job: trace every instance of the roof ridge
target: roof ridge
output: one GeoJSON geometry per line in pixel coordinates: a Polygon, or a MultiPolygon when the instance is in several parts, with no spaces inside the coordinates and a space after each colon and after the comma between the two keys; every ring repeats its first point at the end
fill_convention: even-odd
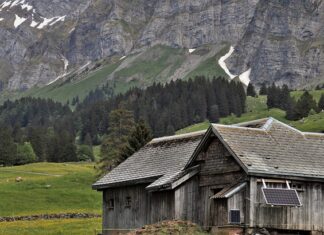
{"type": "Polygon", "coordinates": [[[207,129],[205,130],[193,132],[182,134],[170,136],[161,137],[152,139],[148,144],[153,144],[166,141],[177,140],[189,138],[198,136],[202,135],[206,133],[207,129]]]}
{"type": "Polygon", "coordinates": [[[312,135],[317,136],[324,137],[324,133],[312,132],[303,132],[304,135],[312,135]]]}
{"type": "Polygon", "coordinates": [[[302,135],[303,136],[305,136],[305,132],[303,132],[299,130],[298,129],[291,126],[283,122],[276,119],[274,119],[274,121],[284,126],[289,129],[302,135]]]}
{"type": "Polygon", "coordinates": [[[244,127],[246,125],[259,123],[263,121],[268,121],[270,119],[274,119],[271,117],[265,117],[267,118],[263,118],[249,121],[242,122],[234,124],[231,125],[234,126],[239,126],[244,127]]]}
{"type": "Polygon", "coordinates": [[[221,127],[236,129],[248,130],[262,132],[267,132],[263,129],[259,128],[255,128],[240,126],[232,125],[216,124],[212,124],[212,125],[214,128],[221,127]]]}

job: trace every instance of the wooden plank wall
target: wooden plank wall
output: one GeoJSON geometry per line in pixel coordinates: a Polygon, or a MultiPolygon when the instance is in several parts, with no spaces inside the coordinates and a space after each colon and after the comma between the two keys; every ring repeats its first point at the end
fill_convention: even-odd
{"type": "Polygon", "coordinates": [[[148,222],[150,223],[154,223],[165,220],[171,220],[175,218],[175,212],[174,214],[175,208],[175,202],[174,191],[172,190],[168,190],[170,191],[166,191],[156,192],[150,193],[151,202],[150,205],[150,210],[146,213],[150,214],[150,218],[148,222]]]}
{"type": "Polygon", "coordinates": [[[304,185],[304,191],[297,191],[303,205],[300,207],[273,207],[266,205],[261,191],[262,183],[257,183],[255,178],[252,178],[250,185],[250,198],[251,202],[250,215],[250,226],[254,227],[256,226],[270,228],[294,230],[320,231],[324,232],[324,185],[319,183],[309,182],[296,182],[304,185]]]}
{"type": "Polygon", "coordinates": [[[198,221],[198,211],[200,202],[199,193],[198,180],[198,176],[195,176],[179,187],[175,190],[175,218],[178,219],[185,220],[189,220],[197,223],[198,221]]]}
{"type": "MultiPolygon", "coordinates": [[[[198,157],[195,164],[200,164],[200,172],[197,179],[199,198],[196,203],[196,207],[197,215],[194,219],[195,222],[206,228],[214,226],[219,226],[226,225],[228,222],[227,200],[210,199],[214,192],[231,184],[241,178],[246,176],[244,172],[239,165],[223,145],[217,138],[214,138],[206,148],[198,157]]],[[[238,204],[242,199],[234,198],[232,203],[238,204]]],[[[189,218],[191,217],[180,209],[184,216],[184,218],[189,218]]],[[[183,206],[184,207],[191,208],[190,201],[183,206]]],[[[184,186],[179,190],[185,190],[184,186]]],[[[175,197],[179,199],[179,196],[175,197]]]]}
{"type": "Polygon", "coordinates": [[[111,228],[115,229],[136,228],[140,227],[145,224],[146,224],[148,220],[147,215],[149,202],[150,198],[145,188],[146,185],[141,185],[135,186],[124,187],[112,189],[108,189],[103,192],[103,229],[111,228]],[[126,197],[131,197],[131,207],[129,208],[125,207],[126,203],[126,197]],[[109,199],[114,199],[114,209],[108,208],[109,199]]]}
{"type": "Polygon", "coordinates": [[[228,211],[230,211],[232,209],[236,209],[240,210],[240,217],[241,223],[245,223],[246,204],[246,191],[247,190],[243,189],[239,192],[238,192],[228,199],[227,203],[228,207],[228,211]]]}

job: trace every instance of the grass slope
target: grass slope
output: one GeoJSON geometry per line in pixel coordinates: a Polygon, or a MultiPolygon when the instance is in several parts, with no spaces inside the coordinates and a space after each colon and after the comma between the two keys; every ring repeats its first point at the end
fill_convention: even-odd
{"type": "Polygon", "coordinates": [[[95,218],[97,219],[74,219],[52,220],[28,221],[21,221],[4,223],[0,223],[0,234],[11,235],[45,235],[43,234],[50,235],[79,235],[96,234],[100,231],[101,225],[101,219],[95,218]],[[94,232],[97,231],[97,233],[94,232]]]}
{"type": "Polygon", "coordinates": [[[90,188],[95,179],[95,174],[94,165],[89,163],[72,164],[64,163],[36,163],[22,166],[0,168],[0,189],[1,193],[0,208],[0,216],[10,216],[25,215],[76,212],[101,213],[101,195],[90,188]],[[23,181],[18,183],[14,180],[19,176],[23,178],[23,181]]]}
{"type": "Polygon", "coordinates": [[[133,87],[146,87],[151,85],[155,82],[165,83],[173,79],[183,78],[185,79],[192,78],[203,75],[210,77],[227,76],[218,64],[218,59],[226,53],[228,49],[228,45],[224,43],[224,45],[221,50],[211,45],[198,48],[191,54],[185,49],[173,48],[162,45],[157,45],[150,48],[145,51],[130,55],[120,60],[120,58],[114,58],[108,61],[100,61],[101,67],[94,70],[90,70],[74,77],[72,76],[65,81],[59,80],[45,87],[35,87],[25,92],[2,92],[0,95],[0,104],[8,98],[13,99],[29,96],[33,97],[48,98],[64,103],[71,100],[78,95],[81,101],[90,91],[108,82],[113,88],[116,94],[125,92],[133,87]]]}
{"type": "MultiPolygon", "coordinates": [[[[197,76],[216,77],[222,77],[227,78],[228,76],[220,66],[219,67],[218,61],[221,57],[227,53],[230,47],[226,45],[214,56],[203,61],[192,71],[185,77],[185,79],[194,78],[197,76]]],[[[199,49],[194,52],[195,53],[199,53],[199,49]]]]}
{"type": "MultiPolygon", "coordinates": [[[[241,117],[237,117],[233,115],[220,119],[220,124],[232,124],[254,120],[268,117],[272,117],[277,119],[294,127],[302,131],[317,132],[324,132],[324,112],[308,116],[308,117],[298,121],[290,121],[285,118],[285,111],[278,109],[267,109],[266,100],[266,96],[260,96],[257,98],[247,97],[247,112],[242,115],[241,117]]],[[[187,127],[176,132],[178,134],[182,134],[207,129],[209,126],[209,122],[205,121],[207,122],[200,123],[187,127]]],[[[317,101],[320,96],[324,91],[314,91],[312,93],[317,101]]],[[[292,95],[296,97],[300,96],[303,92],[293,92],[292,95]]]]}
{"type": "Polygon", "coordinates": [[[49,98],[59,102],[65,103],[69,100],[71,101],[74,97],[79,96],[80,100],[81,100],[91,91],[104,84],[108,75],[110,74],[118,67],[119,63],[113,63],[104,66],[98,70],[90,73],[84,78],[81,80],[72,81],[68,82],[63,82],[59,81],[47,86],[40,88],[33,88],[22,94],[22,96],[28,96],[44,98],[49,98]]]}

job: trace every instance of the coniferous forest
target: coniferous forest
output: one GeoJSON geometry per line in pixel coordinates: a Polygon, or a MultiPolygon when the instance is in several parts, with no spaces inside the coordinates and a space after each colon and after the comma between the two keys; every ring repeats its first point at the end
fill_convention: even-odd
{"type": "Polygon", "coordinates": [[[143,122],[149,129],[153,137],[172,135],[177,130],[192,124],[208,120],[212,122],[218,122],[219,118],[234,114],[239,116],[244,112],[246,96],[243,86],[236,82],[230,82],[221,78],[207,79],[203,77],[198,77],[193,80],[184,81],[180,80],[171,82],[165,85],[155,84],[145,89],[134,88],[123,94],[113,95],[110,88],[105,86],[92,92],[81,103],[78,97],[73,99],[74,111],[71,110],[69,104],[62,104],[49,100],[34,98],[24,98],[14,101],[6,101],[0,108],[0,126],[1,130],[0,145],[0,165],[15,165],[41,161],[58,162],[88,160],[93,160],[92,145],[97,145],[106,142],[112,131],[114,125],[110,114],[117,110],[119,114],[127,113],[129,122],[135,124],[127,126],[130,132],[126,135],[136,135],[132,129],[136,129],[136,123],[143,122]]]}

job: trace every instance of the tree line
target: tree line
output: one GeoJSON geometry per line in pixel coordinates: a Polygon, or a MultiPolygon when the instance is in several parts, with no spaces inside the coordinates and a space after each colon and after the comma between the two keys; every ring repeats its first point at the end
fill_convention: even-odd
{"type": "Polygon", "coordinates": [[[284,85],[281,87],[274,84],[268,87],[264,83],[260,89],[260,95],[267,95],[267,104],[268,108],[278,108],[286,111],[286,119],[291,120],[299,120],[308,116],[312,114],[318,113],[324,110],[324,94],[322,94],[320,98],[318,104],[312,95],[308,91],[304,91],[300,98],[296,99],[290,95],[291,93],[287,85],[284,85]]]}
{"type": "Polygon", "coordinates": [[[94,160],[92,145],[102,144],[101,154],[103,159],[114,159],[112,165],[116,165],[133,151],[143,144],[143,140],[131,141],[131,136],[143,136],[134,132],[135,130],[145,132],[144,127],[149,130],[144,142],[151,138],[166,135],[172,135],[177,130],[195,123],[207,120],[217,122],[219,118],[233,114],[240,116],[245,110],[246,95],[243,86],[239,83],[221,78],[208,79],[204,77],[199,77],[195,79],[172,81],[164,85],[160,84],[155,84],[145,89],[134,88],[123,94],[113,95],[112,88],[107,85],[92,92],[81,102],[77,96],[71,101],[76,107],[73,113],[68,104],[61,104],[48,99],[32,98],[24,98],[14,101],[6,101],[0,108],[0,126],[1,130],[0,147],[0,165],[14,165],[41,161],[58,162],[88,160],[94,160]],[[110,142],[118,139],[113,135],[116,130],[116,121],[119,125],[126,126],[128,131],[122,131],[118,132],[119,142],[110,142]],[[127,124],[118,123],[128,115],[131,121],[127,124]],[[119,146],[115,155],[111,156],[113,146],[119,146]],[[119,118],[113,118],[117,111],[119,118]],[[27,153],[22,158],[22,152],[27,153]],[[142,144],[133,144],[137,141],[142,144]]]}

